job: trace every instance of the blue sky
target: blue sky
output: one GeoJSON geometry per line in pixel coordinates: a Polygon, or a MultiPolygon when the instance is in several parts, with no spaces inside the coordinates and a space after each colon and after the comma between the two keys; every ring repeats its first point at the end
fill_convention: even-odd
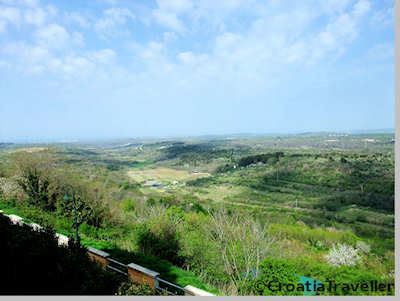
{"type": "Polygon", "coordinates": [[[248,133],[294,132],[394,128],[394,0],[264,0],[157,0],[83,0],[79,1],[55,0],[0,0],[0,140],[9,141],[52,139],[72,139],[248,133]]]}

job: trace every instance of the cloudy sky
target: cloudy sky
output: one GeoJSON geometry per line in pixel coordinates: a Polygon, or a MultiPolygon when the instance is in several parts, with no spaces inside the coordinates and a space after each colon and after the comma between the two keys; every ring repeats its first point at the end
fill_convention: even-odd
{"type": "Polygon", "coordinates": [[[69,139],[247,133],[261,133],[394,128],[394,0],[180,0],[52,0],[0,0],[0,140],[69,139]]]}

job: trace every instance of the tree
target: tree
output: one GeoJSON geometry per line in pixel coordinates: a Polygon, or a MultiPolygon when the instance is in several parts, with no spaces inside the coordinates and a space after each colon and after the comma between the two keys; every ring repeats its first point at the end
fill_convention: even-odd
{"type": "Polygon", "coordinates": [[[28,198],[28,202],[33,205],[35,205],[47,210],[55,210],[55,204],[49,197],[49,190],[51,173],[53,162],[51,155],[47,153],[37,153],[33,154],[26,152],[19,152],[14,155],[14,161],[17,167],[18,173],[18,178],[17,182],[26,194],[28,198]]]}
{"type": "MultiPolygon", "coordinates": [[[[261,261],[269,254],[273,240],[267,234],[267,230],[266,225],[262,225],[252,220],[236,214],[229,216],[223,211],[218,211],[211,215],[210,231],[211,239],[219,245],[225,271],[229,276],[236,290],[246,289],[245,284],[249,278],[253,278],[257,276],[261,261]]],[[[247,291],[240,291],[244,294],[250,293],[247,291]]]]}
{"type": "Polygon", "coordinates": [[[280,181],[279,180],[279,172],[280,158],[284,156],[284,153],[282,152],[276,152],[275,157],[276,155],[276,182],[280,181]]]}
{"type": "Polygon", "coordinates": [[[75,194],[73,190],[70,190],[70,193],[66,192],[64,196],[64,200],[66,203],[66,208],[73,217],[74,221],[72,227],[75,231],[75,240],[79,246],[80,242],[79,227],[93,216],[93,211],[91,207],[81,198],[81,196],[75,194]]]}

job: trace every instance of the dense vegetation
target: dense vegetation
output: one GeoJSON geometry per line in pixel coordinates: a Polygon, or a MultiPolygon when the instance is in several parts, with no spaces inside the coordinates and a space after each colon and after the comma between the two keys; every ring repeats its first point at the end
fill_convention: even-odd
{"type": "Polygon", "coordinates": [[[294,275],[312,277],[322,281],[330,277],[338,281],[361,281],[372,279],[388,282],[393,281],[394,261],[394,160],[392,134],[372,135],[344,135],[340,136],[310,135],[279,137],[254,137],[189,141],[137,141],[123,144],[87,145],[55,145],[48,149],[40,146],[9,147],[0,154],[0,209],[23,216],[36,222],[53,226],[62,233],[71,235],[72,211],[62,198],[69,187],[84,203],[90,213],[80,227],[82,243],[108,251],[127,263],[134,262],[160,272],[163,278],[183,286],[189,284],[217,293],[228,294],[275,294],[258,285],[274,273],[287,269],[287,279],[298,280],[294,275]]]}
{"type": "Polygon", "coordinates": [[[84,248],[72,243],[67,247],[59,246],[54,231],[48,229],[35,231],[29,226],[13,225],[7,217],[0,215],[0,256],[2,260],[2,266],[0,274],[0,294],[36,295],[40,294],[61,295],[108,295],[116,293],[121,281],[112,274],[106,272],[99,266],[89,259],[84,248]]]}

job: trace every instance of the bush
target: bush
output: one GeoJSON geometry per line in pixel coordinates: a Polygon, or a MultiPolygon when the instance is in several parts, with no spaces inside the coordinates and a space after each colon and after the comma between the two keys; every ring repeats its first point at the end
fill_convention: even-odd
{"type": "Polygon", "coordinates": [[[325,258],[329,264],[339,267],[340,266],[353,266],[357,264],[360,260],[361,259],[358,253],[358,250],[348,245],[344,244],[337,244],[339,245],[335,245],[330,249],[329,254],[327,254],[325,258]]]}
{"type": "Polygon", "coordinates": [[[368,254],[369,253],[371,249],[370,245],[369,245],[366,243],[362,241],[358,241],[356,245],[357,250],[362,253],[364,254],[368,254]]]}
{"type": "Polygon", "coordinates": [[[116,295],[121,296],[137,295],[140,296],[149,296],[154,295],[157,293],[148,285],[141,285],[135,284],[129,281],[127,282],[123,282],[118,289],[116,295]]]}
{"type": "Polygon", "coordinates": [[[226,283],[230,281],[230,277],[224,270],[224,264],[219,249],[220,247],[217,242],[213,241],[208,238],[208,229],[204,229],[210,224],[210,220],[208,216],[191,212],[186,215],[185,220],[184,227],[182,231],[181,248],[179,255],[184,259],[183,267],[194,272],[199,275],[203,275],[203,279],[206,279],[212,283],[226,283]]]}
{"type": "MultiPolygon", "coordinates": [[[[300,276],[310,277],[321,282],[323,285],[328,286],[328,281],[333,281],[337,284],[354,284],[373,281],[382,282],[384,279],[358,267],[347,267],[349,266],[334,267],[327,264],[316,262],[314,258],[288,259],[267,258],[262,262],[259,275],[256,280],[248,282],[255,294],[270,295],[303,295],[302,291],[298,292],[294,291],[290,292],[283,286],[283,292],[273,292],[266,285],[271,281],[275,281],[286,284],[291,283],[296,286],[300,281],[300,276]]],[[[393,294],[394,292],[367,292],[360,290],[347,292],[339,289],[335,292],[326,291],[317,293],[323,295],[379,295],[393,294]]]]}
{"type": "Polygon", "coordinates": [[[275,286],[277,283],[286,284],[292,284],[296,285],[299,281],[299,278],[296,274],[297,270],[296,265],[291,262],[287,260],[281,259],[268,258],[261,264],[259,274],[260,274],[257,280],[252,282],[253,285],[252,290],[258,295],[270,296],[271,295],[282,295],[286,296],[293,295],[301,295],[304,293],[295,291],[289,291],[284,285],[282,290],[275,291],[275,286]],[[273,286],[269,287],[270,282],[273,286]]]}
{"type": "Polygon", "coordinates": [[[126,200],[122,201],[121,206],[124,212],[129,212],[135,210],[135,204],[133,200],[131,199],[124,199],[126,200]]]}
{"type": "Polygon", "coordinates": [[[148,224],[142,224],[137,227],[136,234],[136,242],[140,250],[143,254],[156,256],[162,258],[179,265],[182,263],[182,259],[179,257],[180,245],[175,225],[165,217],[152,222],[148,224]]]}

